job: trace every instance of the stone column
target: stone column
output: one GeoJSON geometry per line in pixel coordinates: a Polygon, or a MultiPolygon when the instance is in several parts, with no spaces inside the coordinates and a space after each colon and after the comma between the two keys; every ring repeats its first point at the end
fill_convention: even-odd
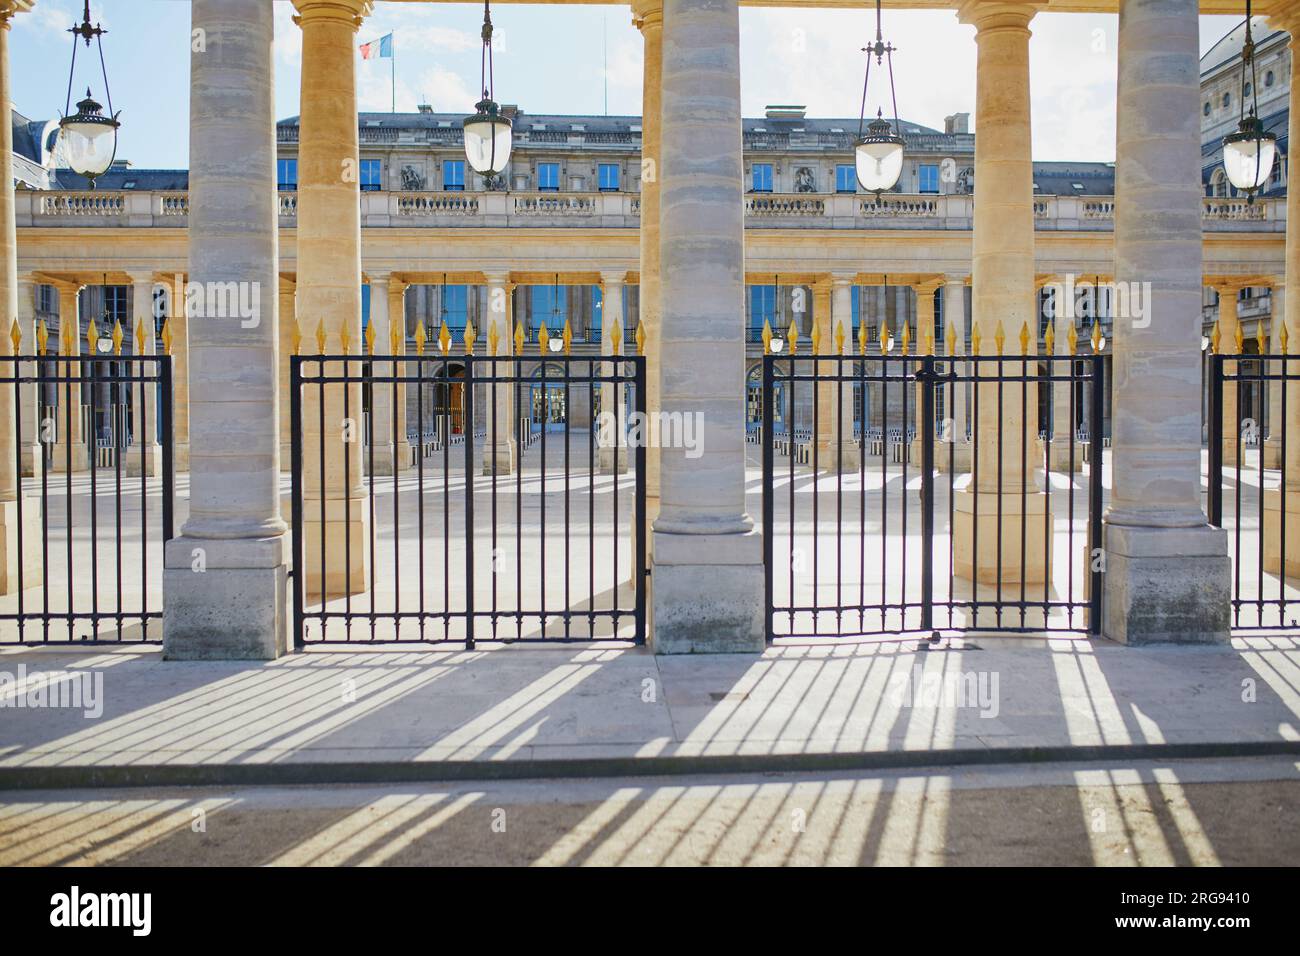
{"type": "MultiPolygon", "coordinates": [[[[625,386],[607,382],[601,384],[601,413],[598,434],[601,444],[599,450],[599,469],[602,474],[626,473],[628,465],[628,451],[626,443],[625,386]]],[[[603,355],[617,355],[622,353],[622,342],[617,338],[623,322],[623,300],[626,276],[625,272],[602,272],[602,330],[601,351],[603,355]]],[[[614,364],[605,364],[603,374],[613,373],[614,364]]]]}
{"type": "MultiPolygon", "coordinates": [[[[41,443],[39,397],[36,383],[30,382],[20,386],[21,435],[15,437],[22,441],[18,451],[22,476],[39,478],[44,465],[43,447],[41,443]]],[[[21,334],[20,353],[34,356],[38,347],[35,334],[36,322],[36,297],[39,284],[32,273],[18,274],[17,307],[16,314],[21,334]]],[[[35,363],[24,363],[23,374],[31,374],[35,369],[35,363]]]]}
{"type": "MultiPolygon", "coordinates": [[[[844,473],[857,471],[860,466],[860,446],[853,436],[854,416],[859,410],[854,407],[854,387],[852,382],[844,382],[842,391],[838,391],[836,397],[837,404],[831,404],[832,424],[829,457],[823,452],[823,461],[828,469],[842,468],[844,473]]],[[[855,275],[838,273],[831,276],[831,328],[829,352],[836,352],[836,331],[843,331],[843,354],[854,354],[856,347],[852,326],[852,291],[855,275]]],[[[855,363],[847,361],[842,364],[844,375],[852,375],[855,363]]]]}
{"type": "MultiPolygon", "coordinates": [[[[1080,410],[1078,396],[1075,400],[1072,417],[1071,400],[1072,382],[1063,380],[1052,383],[1052,434],[1049,449],[1049,468],[1056,472],[1071,472],[1082,472],[1083,448],[1076,444],[1073,450],[1073,464],[1071,460],[1071,440],[1076,431],[1075,423],[1080,410]]],[[[1063,358],[1072,355],[1069,342],[1069,332],[1076,327],[1076,317],[1072,295],[1067,295],[1065,286],[1058,285],[1053,303],[1052,323],[1053,335],[1053,355],[1061,358],[1048,366],[1053,374],[1064,376],[1072,367],[1063,358]]]]}
{"type": "MultiPolygon", "coordinates": [[[[1266,424],[1268,437],[1262,441],[1262,468],[1279,469],[1281,465],[1281,435],[1285,420],[1282,397],[1282,381],[1278,379],[1267,384],[1266,424]]],[[[1285,290],[1282,278],[1277,278],[1271,284],[1267,350],[1270,355],[1282,355],[1280,331],[1284,324],[1285,290]]],[[[1266,374],[1279,374],[1282,370],[1280,363],[1273,363],[1265,367],[1266,374]]]]}
{"type": "Polygon", "coordinates": [[[295,342],[299,353],[309,352],[308,343],[315,340],[305,335],[298,322],[296,310],[296,281],[292,278],[282,275],[278,279],[278,372],[280,425],[279,429],[280,471],[287,472],[292,471],[292,436],[293,422],[291,412],[290,359],[295,353],[295,342]]]}
{"type": "Polygon", "coordinates": [[[743,176],[739,63],[739,17],[737,0],[665,0],[663,38],[661,265],[662,327],[661,354],[663,412],[693,417],[699,442],[695,449],[661,449],[660,512],[653,525],[652,642],[657,653],[759,651],[764,647],[764,607],[761,539],[745,506],[744,400],[745,355],[743,316],[744,260],[743,176]]]}
{"type": "MultiPolygon", "coordinates": [[[[1240,332],[1240,324],[1238,316],[1238,296],[1242,287],[1234,283],[1222,282],[1213,285],[1218,297],[1218,354],[1227,355],[1239,354],[1238,336],[1240,332]]],[[[1237,462],[1237,440],[1239,424],[1237,385],[1233,382],[1225,382],[1223,388],[1223,415],[1222,442],[1223,462],[1224,466],[1235,466],[1237,462]]],[[[1230,374],[1239,370],[1236,362],[1225,363],[1225,372],[1230,374]]]]}
{"type": "MultiPolygon", "coordinates": [[[[83,415],[80,383],[74,382],[57,384],[57,407],[55,428],[57,439],[50,467],[51,472],[64,473],[68,471],[78,472],[88,470],[88,455],[86,441],[83,431],[83,415]]],[[[69,282],[61,282],[56,285],[59,295],[59,325],[58,354],[80,354],[82,350],[82,334],[79,309],[81,285],[69,282]]]]}
{"type": "Polygon", "coordinates": [[[172,275],[155,275],[155,281],[166,285],[167,329],[171,337],[174,448],[173,453],[174,468],[177,473],[190,471],[189,359],[189,333],[186,303],[186,278],[184,274],[177,273],[172,275]]]}
{"type": "MultiPolygon", "coordinates": [[[[373,384],[371,392],[371,418],[369,438],[373,451],[373,475],[394,475],[400,469],[395,450],[397,443],[406,441],[404,435],[396,439],[394,412],[393,382],[378,381],[373,384]]],[[[370,292],[370,322],[374,330],[374,354],[382,356],[391,352],[391,324],[394,319],[389,313],[391,276],[390,272],[373,270],[368,273],[370,292]]],[[[393,362],[374,361],[372,365],[372,374],[378,378],[391,377],[394,372],[393,362]]],[[[369,468],[371,460],[370,452],[367,448],[365,463],[369,468]]],[[[401,322],[403,317],[397,316],[396,321],[401,322]]]]}
{"type": "MultiPolygon", "coordinates": [[[[31,587],[37,570],[39,531],[39,499],[18,496],[17,450],[13,422],[20,411],[15,402],[15,389],[0,383],[0,542],[0,595],[18,591],[20,567],[25,587],[31,587]],[[18,545],[18,529],[20,522],[24,529],[24,544],[21,554],[18,545]]],[[[17,13],[31,8],[30,0],[0,0],[0,127],[0,217],[0,307],[3,311],[1,354],[15,355],[13,343],[9,338],[10,326],[18,314],[19,280],[17,266],[16,222],[12,162],[13,148],[10,103],[8,36],[11,18],[17,13]]]]}
{"type": "Polygon", "coordinates": [[[165,656],[172,659],[271,659],[287,650],[288,627],[287,534],[279,509],[279,434],[277,394],[277,312],[278,257],[273,76],[273,10],[264,0],[192,0],[192,27],[206,31],[207,49],[191,56],[189,227],[189,276],[193,283],[242,283],[258,306],[248,318],[193,315],[189,338],[193,360],[190,369],[191,433],[190,514],[179,536],[166,544],[163,590],[165,656]]]}
{"type": "MultiPolygon", "coordinates": [[[[324,354],[362,354],[359,161],[355,60],[356,33],[361,20],[371,12],[371,0],[294,0],[303,39],[301,82],[297,248],[298,276],[298,314],[303,316],[305,340],[315,348],[317,325],[325,327],[324,354]]],[[[363,447],[361,440],[362,389],[358,383],[307,388],[303,395],[304,482],[304,546],[308,555],[320,555],[324,537],[324,576],[320,560],[306,562],[305,587],[310,599],[364,591],[367,581],[367,510],[362,479],[363,447]],[[319,408],[324,403],[323,435],[319,408]],[[326,502],[322,526],[321,498],[326,502]]],[[[327,366],[327,374],[342,374],[344,362],[327,366]]],[[[360,371],[360,362],[348,364],[353,373],[360,371]]]]}
{"type": "MultiPolygon", "coordinates": [[[[950,395],[952,407],[945,412],[950,424],[944,428],[945,437],[952,446],[936,453],[936,466],[942,473],[950,469],[956,474],[971,472],[972,455],[969,435],[967,394],[970,386],[965,381],[953,384],[946,394],[950,395]]],[[[965,274],[945,274],[943,288],[944,354],[954,356],[956,369],[964,375],[969,367],[961,358],[965,353],[965,335],[967,324],[965,301],[965,274]],[[952,345],[951,353],[947,345],[950,341],[952,345]]]]}
{"type": "MultiPolygon", "coordinates": [[[[490,387],[492,392],[487,418],[487,437],[484,450],[483,474],[502,476],[512,474],[516,465],[515,426],[513,408],[514,383],[505,383],[490,387]]],[[[486,321],[484,330],[485,342],[495,328],[497,336],[496,356],[508,356],[514,353],[514,338],[510,307],[509,273],[504,271],[485,272],[488,300],[486,321]]],[[[498,376],[514,375],[514,363],[502,362],[496,366],[498,376]]]]}
{"type": "MultiPolygon", "coordinates": [[[[972,320],[983,355],[997,354],[1000,336],[1004,354],[1019,355],[1021,327],[1036,328],[1029,64],[1029,23],[1036,11],[1030,4],[968,0],[960,7],[960,19],[975,26],[977,47],[975,193],[974,199],[972,320]]],[[[1025,446],[1035,429],[1023,413],[1019,386],[1004,383],[1000,410],[997,385],[980,383],[974,454],[978,460],[978,479],[955,494],[954,560],[956,575],[988,584],[997,583],[1000,568],[1003,588],[1042,583],[1049,572],[1044,561],[1051,529],[1044,495],[1033,486],[1033,451],[1025,446]]],[[[1031,368],[1029,363],[1005,362],[1001,370],[1014,377],[1031,368]]],[[[984,366],[976,374],[995,375],[997,366],[984,366]]]]}
{"type": "MultiPolygon", "coordinates": [[[[406,350],[406,324],[405,293],[410,284],[402,278],[395,275],[389,278],[389,293],[388,311],[390,323],[396,323],[398,332],[395,342],[389,344],[397,346],[394,354],[404,355],[406,350]]],[[[395,413],[397,443],[395,449],[398,472],[410,469],[414,462],[413,450],[408,438],[407,397],[407,385],[399,382],[398,387],[395,413]]]]}
{"type": "Polygon", "coordinates": [[[1201,261],[1202,257],[1198,27],[1197,0],[1121,0],[1119,25],[1115,245],[1115,282],[1150,282],[1148,322],[1115,321],[1112,396],[1112,490],[1105,528],[1103,633],[1112,640],[1134,644],[1162,641],[1197,642],[1226,639],[1229,625],[1230,575],[1226,531],[1209,527],[1201,507],[1200,416],[1201,261]]]}
{"type": "MultiPolygon", "coordinates": [[[[157,476],[161,474],[161,448],[158,442],[158,398],[156,385],[131,386],[132,400],[133,440],[127,451],[125,471],[128,476],[157,476]]],[[[156,329],[153,294],[155,284],[152,272],[131,273],[132,289],[132,313],[131,328],[123,331],[129,336],[132,353],[145,356],[157,355],[156,329]]],[[[152,372],[151,366],[139,366],[140,370],[152,372]]]]}
{"type": "MultiPolygon", "coordinates": [[[[935,295],[942,284],[941,278],[912,283],[916,305],[916,328],[915,355],[920,356],[937,353],[939,345],[935,340],[935,295]]],[[[918,383],[914,400],[914,419],[916,432],[910,450],[910,464],[919,469],[922,459],[923,428],[935,429],[935,421],[926,422],[923,413],[924,390],[927,386],[918,383]]],[[[940,454],[936,447],[935,458],[937,464],[940,454]]]]}
{"type": "MultiPolygon", "coordinates": [[[[645,329],[647,412],[654,413],[661,409],[662,367],[661,327],[662,321],[661,264],[661,192],[662,140],[661,129],[663,82],[664,7],[662,0],[632,0],[633,20],[643,37],[643,87],[640,208],[639,318],[645,329]]],[[[653,522],[660,509],[661,453],[655,446],[646,449],[647,520],[653,522]]],[[[648,545],[653,549],[655,537],[648,537],[648,545]]]]}

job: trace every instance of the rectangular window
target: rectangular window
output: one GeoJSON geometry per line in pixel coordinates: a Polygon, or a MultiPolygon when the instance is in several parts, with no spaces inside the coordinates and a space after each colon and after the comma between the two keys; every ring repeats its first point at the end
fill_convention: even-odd
{"type": "Polygon", "coordinates": [[[544,285],[531,287],[529,324],[531,341],[537,341],[537,332],[544,324],[547,328],[549,337],[562,336],[565,320],[568,314],[567,286],[544,285]]]}
{"type": "Polygon", "coordinates": [[[450,330],[454,333],[462,331],[466,326],[468,318],[468,287],[464,285],[449,285],[445,287],[439,287],[443,296],[441,312],[439,316],[437,332],[441,329],[442,321],[445,320],[450,330]]]}
{"type": "Polygon", "coordinates": [[[857,189],[856,167],[851,164],[841,164],[836,166],[836,191],[840,193],[855,193],[857,189]]]}
{"type": "Polygon", "coordinates": [[[939,194],[939,166],[932,164],[922,164],[918,169],[919,192],[925,194],[939,194]]]}
{"type": "Polygon", "coordinates": [[[277,185],[279,190],[286,191],[296,191],[298,180],[296,159],[278,159],[277,164],[277,185]]]}
{"type": "Polygon", "coordinates": [[[752,191],[757,192],[771,192],[773,188],[773,168],[771,164],[765,163],[753,163],[752,168],[752,191]]]}
{"type": "Polygon", "coordinates": [[[361,174],[360,187],[362,191],[379,191],[382,187],[382,160],[376,159],[362,159],[361,164],[361,174]]]}
{"type": "Polygon", "coordinates": [[[463,191],[465,187],[464,178],[464,160],[448,160],[443,162],[443,189],[449,191],[463,191]]]}
{"type": "Polygon", "coordinates": [[[559,163],[539,163],[537,169],[538,189],[542,191],[559,191],[559,163]]]}
{"type": "Polygon", "coordinates": [[[859,332],[859,328],[861,320],[861,302],[860,287],[855,284],[851,288],[851,294],[850,298],[851,306],[851,331],[852,341],[848,344],[852,345],[856,343],[859,332]]]}
{"type": "Polygon", "coordinates": [[[599,164],[598,188],[602,191],[618,191],[620,188],[620,168],[618,164],[599,164]]]}
{"type": "Polygon", "coordinates": [[[770,285],[755,285],[750,287],[749,307],[750,311],[749,322],[749,341],[754,342],[761,342],[763,329],[765,322],[769,324],[775,334],[783,334],[784,330],[776,329],[776,289],[770,285]]]}

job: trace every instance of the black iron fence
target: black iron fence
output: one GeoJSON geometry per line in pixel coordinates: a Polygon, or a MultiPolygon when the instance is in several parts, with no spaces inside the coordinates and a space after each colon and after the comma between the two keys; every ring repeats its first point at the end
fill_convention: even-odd
{"type": "Polygon", "coordinates": [[[1295,584],[1300,575],[1300,439],[1289,435],[1286,425],[1300,407],[1300,357],[1280,355],[1211,355],[1209,369],[1209,383],[1207,512],[1210,524],[1227,529],[1232,563],[1232,628],[1245,630],[1295,628],[1300,620],[1300,591],[1295,584]]]}
{"type": "Polygon", "coordinates": [[[1054,355],[931,357],[888,355],[766,356],[763,369],[762,442],[768,637],[829,636],[942,630],[1099,632],[1102,486],[1102,442],[1103,358],[1054,355]],[[801,402],[811,409],[811,428],[805,432],[780,427],[795,420],[801,402]]]}
{"type": "Polygon", "coordinates": [[[457,642],[470,649],[482,641],[645,640],[645,448],[629,412],[644,415],[644,358],[566,355],[532,357],[455,355],[296,356],[291,360],[293,583],[295,642],[457,642]]]}
{"type": "Polygon", "coordinates": [[[0,643],[21,643],[161,641],[162,546],[172,537],[174,492],[171,361],[169,356],[86,355],[0,356],[0,385],[8,394],[5,425],[15,438],[14,497],[6,504],[13,518],[0,595],[0,643]],[[154,428],[144,425],[142,414],[155,414],[154,428]]]}

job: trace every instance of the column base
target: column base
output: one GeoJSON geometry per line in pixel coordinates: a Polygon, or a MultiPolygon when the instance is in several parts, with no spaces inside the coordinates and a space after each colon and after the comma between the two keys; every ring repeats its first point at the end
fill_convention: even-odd
{"type": "Polygon", "coordinates": [[[1264,441],[1262,454],[1263,468],[1268,469],[1281,469],[1281,443],[1280,439],[1270,438],[1264,441]]]}
{"type": "Polygon", "coordinates": [[[167,660],[272,660],[288,652],[290,611],[287,600],[286,536],[254,539],[209,539],[180,536],[165,544],[163,587],[163,652],[167,660]]]}
{"type": "Polygon", "coordinates": [[[342,499],[326,501],[325,522],[322,528],[320,500],[305,500],[303,504],[303,538],[304,592],[306,599],[314,602],[366,592],[368,585],[368,516],[366,498],[353,498],[346,510],[342,499]],[[324,539],[324,568],[322,568],[322,534],[324,539]]]}
{"type": "Polygon", "coordinates": [[[65,444],[55,444],[53,455],[49,468],[52,473],[66,473],[70,470],[74,473],[83,472],[89,470],[89,460],[87,446],[83,443],[76,443],[71,446],[71,465],[69,469],[69,446],[65,444]]]}
{"type": "Polygon", "coordinates": [[[482,475],[491,477],[495,473],[498,478],[515,473],[515,447],[514,440],[501,444],[485,444],[482,465],[482,475]]]}
{"type": "Polygon", "coordinates": [[[818,464],[821,470],[833,474],[838,473],[843,474],[856,472],[860,469],[861,457],[859,446],[854,442],[847,441],[839,443],[832,441],[820,445],[818,449],[818,464]]]}
{"type": "Polygon", "coordinates": [[[1226,531],[1206,526],[1195,528],[1164,528],[1106,525],[1104,530],[1105,552],[1103,635],[1123,644],[1183,643],[1190,644],[1223,643],[1230,637],[1231,569],[1226,531]]]}
{"type": "Polygon", "coordinates": [[[760,653],[765,649],[765,601],[761,534],[756,531],[734,534],[679,534],[654,531],[651,536],[652,548],[650,643],[655,654],[724,653],[760,653]]]}
{"type": "Polygon", "coordinates": [[[1266,489],[1264,493],[1264,518],[1262,522],[1262,532],[1264,536],[1264,570],[1269,573],[1281,574],[1282,558],[1282,504],[1285,496],[1286,550],[1286,577],[1300,577],[1300,488],[1289,488],[1284,491],[1280,489],[1266,489]]]}
{"type": "Polygon", "coordinates": [[[628,470],[628,446],[607,446],[598,449],[598,471],[602,474],[615,474],[615,460],[617,457],[617,474],[625,474],[628,470]]]}
{"type": "Polygon", "coordinates": [[[1000,582],[1003,588],[1042,584],[1048,580],[1051,536],[1051,522],[1046,509],[1046,495],[1033,489],[1025,494],[1004,492],[1000,497],[995,491],[981,491],[978,496],[978,515],[975,492],[969,486],[954,493],[954,521],[953,536],[954,574],[981,584],[996,585],[1000,582]],[[999,530],[1001,534],[1001,566],[999,570],[999,530]]]}
{"type": "Polygon", "coordinates": [[[28,589],[40,585],[41,560],[41,521],[40,498],[27,496],[19,500],[0,501],[0,596],[18,592],[20,561],[24,588],[28,589]],[[18,544],[18,530],[20,521],[22,526],[23,546],[20,555],[18,544]]]}
{"type": "Polygon", "coordinates": [[[154,443],[145,446],[133,445],[128,448],[125,457],[125,473],[127,477],[139,477],[143,474],[147,477],[158,477],[161,473],[161,445],[154,443]]]}
{"type": "Polygon", "coordinates": [[[972,444],[968,441],[958,441],[956,442],[937,442],[935,448],[935,462],[936,470],[941,473],[948,473],[950,469],[954,475],[968,473],[972,471],[972,444]]]}
{"type": "Polygon", "coordinates": [[[1076,443],[1073,447],[1073,462],[1071,462],[1071,445],[1067,436],[1047,443],[1047,458],[1050,470],[1054,472],[1075,473],[1083,472],[1083,446],[1076,443]]]}
{"type": "Polygon", "coordinates": [[[43,447],[39,443],[25,444],[20,451],[20,460],[21,476],[25,478],[40,478],[44,465],[43,447]]]}
{"type": "Polygon", "coordinates": [[[401,472],[409,470],[414,466],[414,455],[412,447],[409,441],[404,440],[397,443],[395,449],[398,471],[401,472]]]}
{"type": "MultiPolygon", "coordinates": [[[[401,471],[400,448],[405,444],[409,453],[409,446],[404,441],[396,445],[389,443],[374,446],[373,457],[373,471],[368,472],[374,476],[391,476],[401,471]]],[[[370,448],[364,450],[363,469],[369,470],[372,466],[370,448]]]]}

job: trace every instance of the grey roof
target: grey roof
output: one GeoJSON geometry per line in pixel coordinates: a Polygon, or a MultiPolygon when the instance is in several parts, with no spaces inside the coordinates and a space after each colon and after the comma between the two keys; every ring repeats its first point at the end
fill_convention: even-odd
{"type": "MultiPolygon", "coordinates": [[[[1226,34],[1218,41],[1200,58],[1200,72],[1203,76],[1221,65],[1241,56],[1245,38],[1245,21],[1243,17],[1243,21],[1226,34]]],[[[1285,31],[1271,28],[1263,16],[1252,17],[1252,38],[1258,47],[1285,31]]]]}
{"type": "MultiPolygon", "coordinates": [[[[120,168],[115,166],[96,180],[96,188],[109,190],[168,191],[182,191],[188,189],[188,170],[179,170],[120,168]]],[[[88,180],[67,168],[60,168],[55,171],[57,182],[52,188],[71,190],[84,190],[89,188],[88,180]]]]}
{"type": "Polygon", "coordinates": [[[1032,167],[1036,195],[1111,196],[1114,190],[1114,167],[1113,163],[1093,162],[1035,162],[1032,167]]]}
{"type": "Polygon", "coordinates": [[[30,160],[40,166],[42,161],[42,148],[39,139],[47,121],[35,121],[31,120],[16,110],[11,110],[13,141],[13,152],[30,160]]]}

